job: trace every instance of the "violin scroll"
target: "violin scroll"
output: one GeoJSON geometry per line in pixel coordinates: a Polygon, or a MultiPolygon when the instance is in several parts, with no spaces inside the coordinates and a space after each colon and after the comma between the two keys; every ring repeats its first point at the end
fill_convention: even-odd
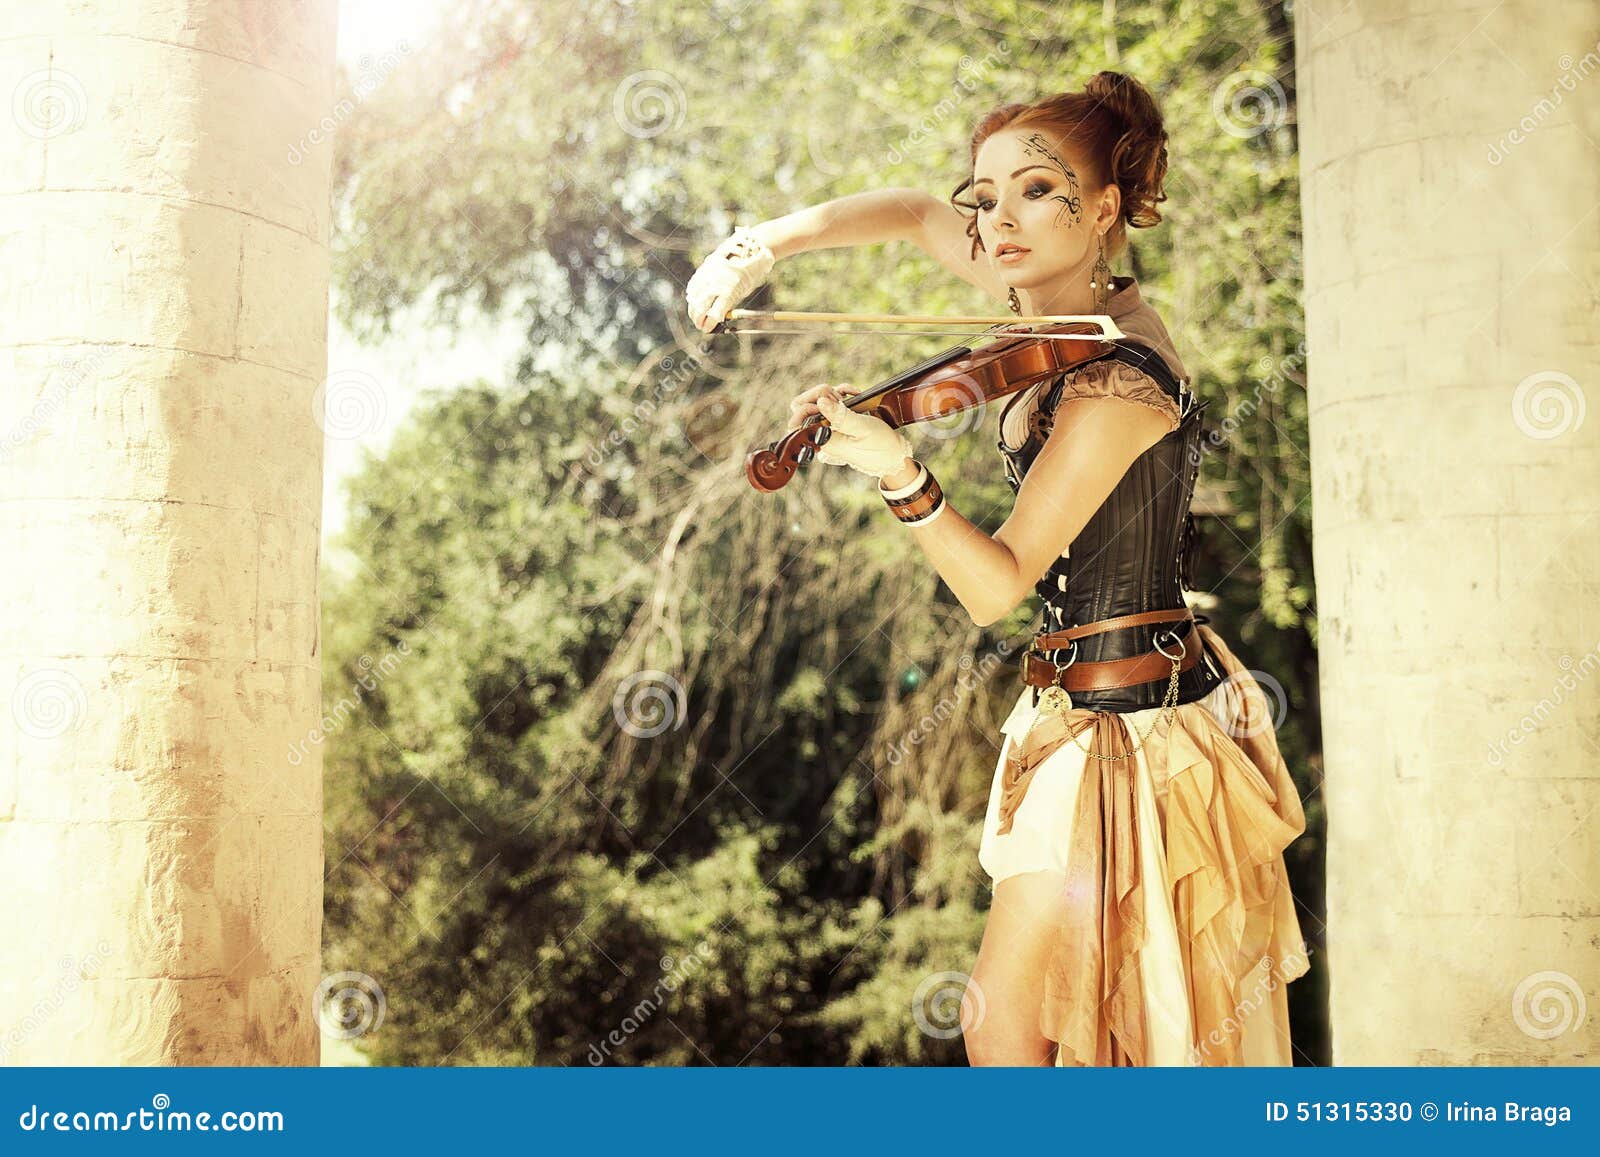
{"type": "Polygon", "coordinates": [[[815,456],[817,449],[826,444],[833,430],[819,415],[810,415],[800,427],[790,431],[768,447],[752,451],[746,458],[746,476],[752,487],[764,493],[774,493],[794,478],[800,466],[808,464],[815,456]]]}

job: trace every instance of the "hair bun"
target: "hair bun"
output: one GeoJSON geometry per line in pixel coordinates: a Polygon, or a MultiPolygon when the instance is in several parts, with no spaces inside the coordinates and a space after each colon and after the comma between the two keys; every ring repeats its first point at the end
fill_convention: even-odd
{"type": "Polygon", "coordinates": [[[1132,227],[1150,227],[1160,222],[1162,216],[1156,206],[1167,199],[1163,186],[1168,164],[1167,149],[1168,137],[1158,105],[1146,88],[1134,78],[1115,71],[1101,71],[1093,76],[1084,87],[1085,93],[1113,113],[1122,126],[1123,132],[1112,152],[1110,178],[1122,191],[1122,218],[1132,227]]]}

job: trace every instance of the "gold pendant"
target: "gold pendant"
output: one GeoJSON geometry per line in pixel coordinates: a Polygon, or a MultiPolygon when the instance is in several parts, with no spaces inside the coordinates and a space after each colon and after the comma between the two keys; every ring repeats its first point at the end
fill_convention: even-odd
{"type": "Polygon", "coordinates": [[[1043,690],[1040,697],[1039,706],[1041,711],[1051,711],[1059,714],[1064,713],[1070,708],[1071,703],[1069,694],[1059,686],[1051,685],[1043,690]]]}

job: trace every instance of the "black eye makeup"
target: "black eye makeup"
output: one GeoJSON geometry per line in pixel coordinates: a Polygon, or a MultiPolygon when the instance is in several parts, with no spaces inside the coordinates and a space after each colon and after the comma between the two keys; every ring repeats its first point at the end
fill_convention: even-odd
{"type": "MultiPolygon", "coordinates": [[[[1029,183],[1023,194],[1033,201],[1050,192],[1051,186],[1046,182],[1036,181],[1029,183]]],[[[992,198],[981,196],[975,202],[980,211],[986,212],[992,209],[995,203],[992,198]]]]}

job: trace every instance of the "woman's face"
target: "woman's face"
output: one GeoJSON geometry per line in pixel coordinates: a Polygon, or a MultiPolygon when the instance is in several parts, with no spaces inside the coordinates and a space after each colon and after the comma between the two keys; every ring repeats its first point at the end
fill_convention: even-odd
{"type": "Polygon", "coordinates": [[[984,249],[1004,283],[1017,288],[1033,289],[1076,276],[1093,263],[1098,251],[1097,219],[1101,228],[1114,218],[1119,193],[1114,185],[1106,187],[1092,203],[1088,195],[1081,165],[1059,148],[1035,126],[995,132],[981,145],[975,161],[972,199],[977,205],[977,228],[984,249]],[[1009,244],[1027,251],[1008,258],[1000,250],[1009,244]]]}

